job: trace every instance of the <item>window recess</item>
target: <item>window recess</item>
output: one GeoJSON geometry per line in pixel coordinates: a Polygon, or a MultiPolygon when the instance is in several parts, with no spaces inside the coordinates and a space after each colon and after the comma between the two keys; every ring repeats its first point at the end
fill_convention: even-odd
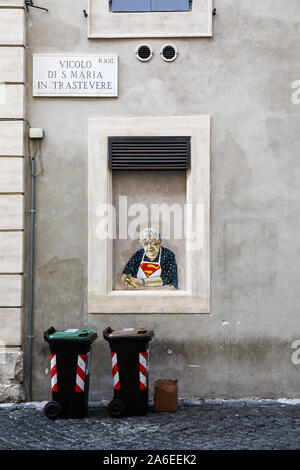
{"type": "Polygon", "coordinates": [[[181,11],[189,11],[191,8],[191,0],[111,0],[111,12],[146,12],[181,11]]]}

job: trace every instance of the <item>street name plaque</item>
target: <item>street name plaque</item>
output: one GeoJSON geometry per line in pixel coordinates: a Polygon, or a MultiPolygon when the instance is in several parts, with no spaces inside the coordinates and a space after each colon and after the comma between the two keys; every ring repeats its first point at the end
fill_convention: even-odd
{"type": "Polygon", "coordinates": [[[33,54],[33,97],[118,97],[118,55],[65,55],[43,54],[33,54]]]}

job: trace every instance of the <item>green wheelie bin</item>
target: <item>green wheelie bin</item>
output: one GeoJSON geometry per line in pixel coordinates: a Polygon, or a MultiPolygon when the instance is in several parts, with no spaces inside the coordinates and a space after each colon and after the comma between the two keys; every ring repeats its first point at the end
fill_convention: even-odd
{"type": "Polygon", "coordinates": [[[97,339],[97,334],[88,329],[78,329],[56,330],[53,326],[44,332],[44,339],[49,343],[51,358],[51,384],[52,400],[45,405],[44,410],[46,416],[51,419],[64,418],[81,418],[87,415],[90,373],[91,351],[91,345],[97,339]]]}

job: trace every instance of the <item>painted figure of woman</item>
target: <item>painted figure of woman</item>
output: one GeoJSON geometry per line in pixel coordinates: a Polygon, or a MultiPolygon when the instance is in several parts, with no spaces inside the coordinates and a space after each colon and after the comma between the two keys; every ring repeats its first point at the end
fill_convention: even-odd
{"type": "Polygon", "coordinates": [[[146,287],[159,287],[167,285],[178,288],[178,282],[177,267],[175,255],[172,251],[161,246],[161,239],[160,234],[157,229],[148,228],[140,232],[139,241],[142,248],[135,253],[130,259],[123,270],[121,277],[123,284],[129,288],[146,287]]]}

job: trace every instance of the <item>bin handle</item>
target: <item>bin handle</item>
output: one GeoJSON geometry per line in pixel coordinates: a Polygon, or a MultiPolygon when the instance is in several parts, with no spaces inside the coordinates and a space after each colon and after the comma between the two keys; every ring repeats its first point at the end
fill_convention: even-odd
{"type": "Polygon", "coordinates": [[[113,330],[110,326],[105,329],[105,333],[110,334],[114,331],[113,330]]]}
{"type": "Polygon", "coordinates": [[[81,337],[85,337],[89,335],[89,331],[85,331],[85,332],[79,334],[78,336],[81,337]]]}
{"type": "Polygon", "coordinates": [[[49,335],[53,334],[56,330],[52,325],[51,327],[45,332],[49,335]]]}
{"type": "Polygon", "coordinates": [[[49,336],[57,331],[52,325],[49,329],[44,332],[44,338],[47,342],[49,337],[49,336]]]}

